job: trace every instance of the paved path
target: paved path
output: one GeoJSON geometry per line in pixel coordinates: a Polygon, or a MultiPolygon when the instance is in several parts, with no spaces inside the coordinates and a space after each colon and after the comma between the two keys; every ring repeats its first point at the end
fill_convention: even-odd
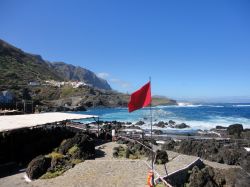
{"type": "MultiPolygon", "coordinates": [[[[63,187],[61,186],[70,187],[125,187],[130,186],[137,187],[143,187],[146,185],[147,171],[149,170],[150,162],[145,159],[141,160],[117,159],[112,156],[113,151],[113,147],[118,146],[115,142],[109,142],[96,147],[96,160],[88,160],[75,166],[75,167],[67,171],[61,176],[52,179],[46,180],[36,180],[29,183],[25,182],[23,178],[24,172],[3,178],[0,179],[0,187],[16,187],[14,186],[23,187],[63,187]]],[[[189,164],[194,161],[198,157],[184,155],[174,152],[168,151],[169,160],[170,160],[167,164],[167,169],[168,173],[172,172],[187,166],[189,164]]],[[[156,171],[162,176],[166,175],[164,165],[156,165],[156,171]]],[[[207,164],[216,167],[220,167],[224,169],[231,167],[231,166],[206,161],[207,164]]]]}

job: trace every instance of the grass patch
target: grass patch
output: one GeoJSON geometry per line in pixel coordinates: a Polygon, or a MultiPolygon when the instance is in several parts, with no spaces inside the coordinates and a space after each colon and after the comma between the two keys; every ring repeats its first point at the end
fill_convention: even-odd
{"type": "Polygon", "coordinates": [[[162,183],[158,183],[158,185],[157,183],[155,187],[165,187],[167,186],[162,183]]]}
{"type": "Polygon", "coordinates": [[[47,155],[46,156],[46,157],[54,159],[59,159],[64,157],[64,155],[60,153],[56,152],[53,152],[47,155]]]}
{"type": "Polygon", "coordinates": [[[75,89],[69,86],[64,86],[62,89],[61,95],[62,97],[66,97],[74,94],[76,91],[75,89]]]}
{"type": "Polygon", "coordinates": [[[80,159],[73,159],[72,158],[71,163],[75,165],[80,163],[84,161],[80,159]]]}
{"type": "Polygon", "coordinates": [[[64,170],[60,170],[53,172],[50,171],[45,173],[45,174],[40,177],[40,179],[49,179],[54,178],[63,174],[66,170],[62,169],[64,170]]]}
{"type": "Polygon", "coordinates": [[[79,147],[75,145],[69,149],[68,152],[70,155],[74,155],[78,150],[79,152],[79,147]]]}

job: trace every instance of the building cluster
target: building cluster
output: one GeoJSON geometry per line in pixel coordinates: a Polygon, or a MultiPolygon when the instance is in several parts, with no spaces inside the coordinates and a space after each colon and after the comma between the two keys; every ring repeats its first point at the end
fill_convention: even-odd
{"type": "Polygon", "coordinates": [[[36,81],[32,81],[27,84],[30,86],[35,86],[46,85],[58,87],[67,86],[72,86],[74,88],[78,88],[82,86],[86,86],[87,84],[85,82],[81,81],[60,81],[50,80],[46,80],[44,84],[40,84],[42,83],[36,81]]]}
{"type": "Polygon", "coordinates": [[[72,86],[73,88],[77,88],[88,85],[84,82],[80,81],[61,81],[63,82],[52,80],[48,80],[46,81],[45,81],[47,85],[58,87],[67,86],[72,86]]]}

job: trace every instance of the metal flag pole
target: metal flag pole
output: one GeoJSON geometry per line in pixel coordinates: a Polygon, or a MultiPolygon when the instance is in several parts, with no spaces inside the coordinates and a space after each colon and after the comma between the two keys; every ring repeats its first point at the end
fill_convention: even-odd
{"type": "MultiPolygon", "coordinates": [[[[152,173],[154,170],[154,157],[153,144],[152,129],[152,125],[153,121],[152,117],[153,119],[152,114],[152,97],[151,95],[150,108],[150,117],[151,131],[151,150],[152,148],[151,155],[152,153],[151,157],[152,157],[151,163],[152,173]]],[[[150,87],[150,93],[152,89],[151,88],[151,77],[149,77],[150,87]]],[[[152,183],[154,183],[154,177],[152,180],[152,183]]]]}

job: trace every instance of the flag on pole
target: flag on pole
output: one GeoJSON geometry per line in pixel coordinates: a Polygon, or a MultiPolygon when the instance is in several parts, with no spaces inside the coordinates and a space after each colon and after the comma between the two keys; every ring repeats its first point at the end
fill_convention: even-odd
{"type": "Polygon", "coordinates": [[[129,112],[132,112],[141,108],[148,106],[151,102],[151,89],[150,82],[149,82],[146,84],[138,90],[131,94],[130,101],[128,105],[128,108],[129,112]]]}

